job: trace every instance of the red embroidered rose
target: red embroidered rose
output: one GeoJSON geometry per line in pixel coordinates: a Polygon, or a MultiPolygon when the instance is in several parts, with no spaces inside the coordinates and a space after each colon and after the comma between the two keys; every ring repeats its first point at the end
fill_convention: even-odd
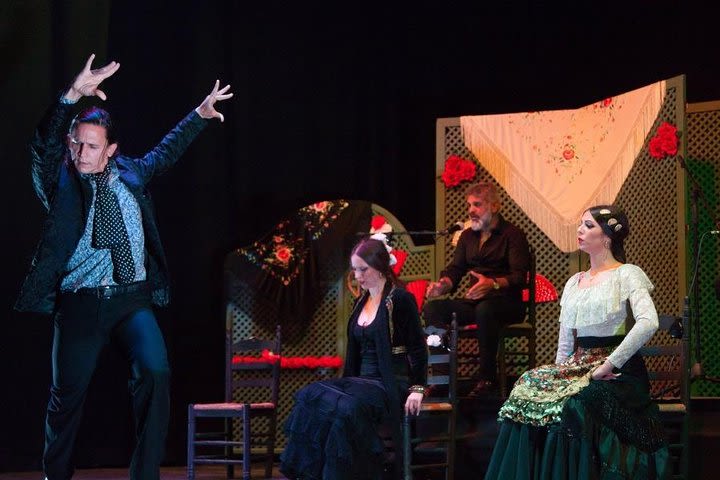
{"type": "Polygon", "coordinates": [[[575,153],[574,150],[570,149],[565,149],[562,154],[564,159],[566,160],[570,160],[575,157],[575,153]]]}
{"type": "Polygon", "coordinates": [[[274,253],[276,258],[283,263],[287,264],[289,261],[291,257],[292,252],[289,248],[284,246],[280,246],[280,247],[276,249],[274,253]]]}
{"type": "Polygon", "coordinates": [[[327,208],[328,204],[327,200],[322,202],[318,202],[311,205],[312,209],[319,212],[324,212],[327,208]]]}
{"type": "Polygon", "coordinates": [[[386,219],[382,216],[380,215],[376,215],[372,217],[371,224],[371,228],[374,230],[378,230],[386,223],[386,219]]]}
{"type": "Polygon", "coordinates": [[[452,187],[456,186],[462,182],[473,179],[476,173],[476,167],[474,163],[455,155],[451,155],[446,161],[444,170],[441,177],[446,187],[452,187]]]}
{"type": "Polygon", "coordinates": [[[607,107],[612,104],[613,99],[611,98],[613,97],[608,97],[610,98],[607,98],[602,101],[602,105],[603,107],[607,107]]]}

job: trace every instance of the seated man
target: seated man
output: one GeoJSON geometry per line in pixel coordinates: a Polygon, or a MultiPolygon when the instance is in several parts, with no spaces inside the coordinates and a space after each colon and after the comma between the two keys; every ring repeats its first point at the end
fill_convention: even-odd
{"type": "Polygon", "coordinates": [[[528,243],[523,231],[506,221],[499,212],[501,205],[498,193],[493,184],[484,182],[470,186],[466,194],[471,227],[461,234],[451,262],[441,273],[438,281],[429,284],[426,294],[429,300],[455,291],[465,274],[469,273],[476,281],[467,291],[462,299],[448,299],[428,301],[424,309],[424,318],[429,328],[447,326],[452,313],[456,311],[459,325],[476,324],[480,359],[479,382],[473,393],[482,393],[493,388],[496,380],[498,339],[501,325],[522,322],[526,308],[522,301],[522,291],[525,286],[530,259],[528,243]]]}

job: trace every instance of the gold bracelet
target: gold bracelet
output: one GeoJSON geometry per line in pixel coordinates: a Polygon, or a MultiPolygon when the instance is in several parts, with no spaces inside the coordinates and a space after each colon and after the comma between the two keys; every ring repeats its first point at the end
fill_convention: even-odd
{"type": "Polygon", "coordinates": [[[426,390],[426,389],[424,386],[420,385],[414,385],[410,387],[409,388],[409,392],[412,393],[420,393],[424,395],[426,390]]]}

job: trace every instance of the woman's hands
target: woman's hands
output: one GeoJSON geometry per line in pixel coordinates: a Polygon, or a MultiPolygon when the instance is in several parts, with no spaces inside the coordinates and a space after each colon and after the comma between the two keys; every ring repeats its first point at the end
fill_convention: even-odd
{"type": "Polygon", "coordinates": [[[423,398],[423,393],[413,392],[408,395],[405,405],[404,409],[406,414],[411,415],[416,415],[419,413],[423,398]]]}
{"type": "Polygon", "coordinates": [[[614,380],[622,374],[619,373],[614,375],[613,371],[614,365],[607,359],[602,365],[597,368],[592,372],[591,376],[593,380],[603,380],[605,381],[610,380],[614,380]]]}

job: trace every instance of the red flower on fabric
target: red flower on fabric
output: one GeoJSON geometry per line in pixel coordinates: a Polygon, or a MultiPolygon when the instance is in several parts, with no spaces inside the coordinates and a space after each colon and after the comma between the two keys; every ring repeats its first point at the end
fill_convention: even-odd
{"type": "Polygon", "coordinates": [[[613,100],[612,97],[609,97],[605,99],[601,103],[603,107],[607,107],[607,106],[611,105],[613,100]]]}
{"type": "Polygon", "coordinates": [[[565,149],[562,154],[564,159],[569,160],[570,160],[575,157],[575,153],[574,150],[570,149],[565,149]]]}
{"type": "Polygon", "coordinates": [[[661,159],[668,155],[673,156],[678,153],[678,148],[679,138],[681,134],[677,127],[667,122],[663,122],[658,128],[655,136],[649,141],[648,148],[650,155],[657,160],[661,159]]]}
{"type": "Polygon", "coordinates": [[[328,202],[326,201],[321,201],[323,202],[318,202],[311,205],[312,206],[309,207],[318,212],[324,212],[328,207],[328,202]]]}
{"type": "Polygon", "coordinates": [[[476,165],[471,161],[467,160],[455,155],[452,155],[446,159],[444,170],[441,177],[446,187],[450,188],[459,185],[461,182],[471,180],[475,177],[476,171],[476,165]]]}
{"type": "Polygon", "coordinates": [[[283,263],[287,264],[289,261],[292,255],[291,249],[285,246],[281,246],[276,249],[274,253],[276,258],[283,263]]]}
{"type": "Polygon", "coordinates": [[[382,216],[380,215],[376,215],[372,217],[371,224],[371,228],[374,230],[378,230],[386,223],[386,219],[382,216]]]}

